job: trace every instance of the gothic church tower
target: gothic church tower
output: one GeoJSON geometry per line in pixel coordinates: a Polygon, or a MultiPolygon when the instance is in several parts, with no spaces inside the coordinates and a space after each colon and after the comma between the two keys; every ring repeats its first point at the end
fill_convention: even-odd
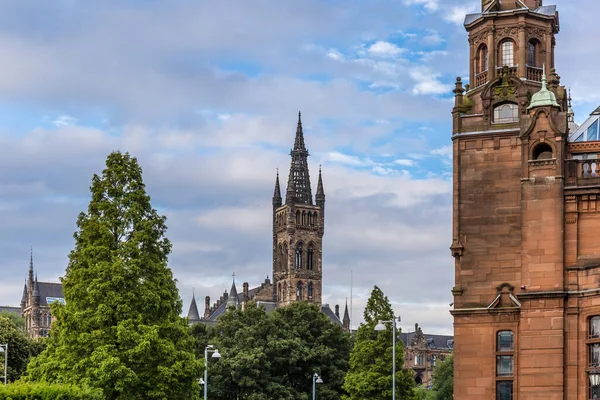
{"type": "Polygon", "coordinates": [[[277,174],[273,199],[273,279],[276,301],[279,306],[302,300],[311,302],[321,306],[322,298],[322,240],[324,232],[325,197],[320,169],[315,202],[313,202],[307,158],[309,153],[305,145],[300,114],[299,112],[294,146],[291,152],[291,163],[286,193],[285,203],[283,203],[279,183],[279,175],[277,174]]]}

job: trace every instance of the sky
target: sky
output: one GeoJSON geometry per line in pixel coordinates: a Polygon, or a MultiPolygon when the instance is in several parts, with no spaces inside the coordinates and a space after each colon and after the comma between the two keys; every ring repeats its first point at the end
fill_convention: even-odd
{"type": "MultiPolygon", "coordinates": [[[[8,0],[0,2],[0,297],[0,305],[19,305],[31,249],[40,281],[58,282],[65,270],[78,214],[88,208],[91,177],[103,170],[106,156],[116,149],[137,157],[144,171],[144,179],[154,207],[167,217],[168,236],[174,245],[169,264],[173,270],[186,314],[194,290],[202,315],[205,295],[213,302],[230,287],[233,273],[239,286],[246,280],[253,287],[272,274],[271,200],[277,167],[285,188],[298,113],[301,109],[314,194],[320,164],[327,198],[323,258],[324,302],[334,305],[352,301],[353,328],[360,323],[366,298],[377,284],[389,298],[405,332],[418,323],[426,333],[452,334],[451,291],[454,281],[454,262],[449,250],[451,242],[451,128],[452,88],[457,75],[468,81],[468,41],[462,22],[466,13],[479,10],[479,0],[234,0],[208,1],[176,0],[34,1],[8,0]]],[[[587,38],[600,37],[600,26],[593,19],[600,11],[600,2],[593,0],[556,0],[561,20],[561,33],[557,36],[556,61],[562,84],[572,88],[576,120],[581,123],[600,103],[600,87],[597,70],[600,52],[587,38]]]]}

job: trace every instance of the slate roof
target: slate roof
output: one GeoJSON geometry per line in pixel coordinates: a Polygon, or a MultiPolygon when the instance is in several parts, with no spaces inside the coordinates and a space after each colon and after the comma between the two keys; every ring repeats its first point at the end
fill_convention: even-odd
{"type": "Polygon", "coordinates": [[[0,313],[7,312],[7,313],[11,313],[19,315],[21,315],[21,309],[20,307],[4,306],[0,306],[0,313]]]}
{"type": "MultiPolygon", "coordinates": [[[[485,14],[496,13],[504,13],[516,11],[514,10],[505,10],[507,11],[501,11],[499,12],[495,11],[484,13],[477,13],[467,14],[465,18],[464,25],[469,25],[471,24],[480,18],[485,14]]],[[[532,11],[532,12],[543,15],[550,16],[554,16],[556,13],[556,9],[557,9],[556,5],[548,5],[546,6],[542,6],[532,11]]],[[[517,11],[521,9],[516,9],[517,11]]]]}
{"type": "Polygon", "coordinates": [[[38,285],[40,297],[40,305],[44,306],[48,306],[47,298],[59,298],[64,299],[62,288],[62,284],[58,283],[38,282],[38,285]]]}
{"type": "MultiPolygon", "coordinates": [[[[428,347],[431,349],[452,350],[454,346],[454,340],[453,336],[443,335],[437,335],[423,334],[428,343],[428,347]]],[[[404,333],[400,333],[399,338],[403,342],[406,348],[410,344],[413,338],[416,334],[416,332],[410,332],[406,333],[402,332],[404,333]]]]}
{"type": "Polygon", "coordinates": [[[192,301],[190,305],[187,317],[190,321],[196,321],[200,320],[200,318],[195,297],[196,296],[192,296],[192,301]]]}

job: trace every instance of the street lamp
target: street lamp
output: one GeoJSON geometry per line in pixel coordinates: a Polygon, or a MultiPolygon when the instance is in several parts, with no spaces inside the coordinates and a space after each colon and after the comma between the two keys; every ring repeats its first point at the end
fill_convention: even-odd
{"type": "Polygon", "coordinates": [[[393,342],[392,353],[393,360],[392,361],[392,400],[396,400],[395,393],[395,385],[396,363],[396,336],[397,322],[401,322],[401,318],[400,315],[397,319],[395,318],[389,321],[383,321],[379,320],[377,325],[375,327],[375,331],[383,331],[387,329],[384,323],[392,323],[393,336],[392,341],[393,342]]]}
{"type": "Polygon", "coordinates": [[[3,376],[5,386],[7,383],[7,370],[8,350],[8,343],[4,344],[0,344],[0,353],[4,353],[4,376],[3,376]]]}
{"type": "Polygon", "coordinates": [[[199,383],[204,385],[204,400],[207,400],[208,378],[208,372],[207,374],[208,366],[208,353],[212,353],[211,359],[212,358],[218,359],[222,357],[221,356],[217,349],[216,349],[214,345],[207,345],[205,348],[205,364],[204,379],[199,381],[199,383]]]}
{"type": "Polygon", "coordinates": [[[322,384],[323,382],[323,381],[320,376],[316,373],[314,373],[313,378],[313,386],[312,399],[315,400],[316,400],[316,384],[322,384]]]}

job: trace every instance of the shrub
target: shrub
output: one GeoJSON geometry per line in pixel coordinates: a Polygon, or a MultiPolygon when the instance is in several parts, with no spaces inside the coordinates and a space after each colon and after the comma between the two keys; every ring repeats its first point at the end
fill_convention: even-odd
{"type": "Polygon", "coordinates": [[[42,382],[26,382],[18,381],[7,385],[0,385],[0,399],[3,400],[103,400],[102,391],[78,387],[73,385],[65,384],[53,384],[42,382]]]}

